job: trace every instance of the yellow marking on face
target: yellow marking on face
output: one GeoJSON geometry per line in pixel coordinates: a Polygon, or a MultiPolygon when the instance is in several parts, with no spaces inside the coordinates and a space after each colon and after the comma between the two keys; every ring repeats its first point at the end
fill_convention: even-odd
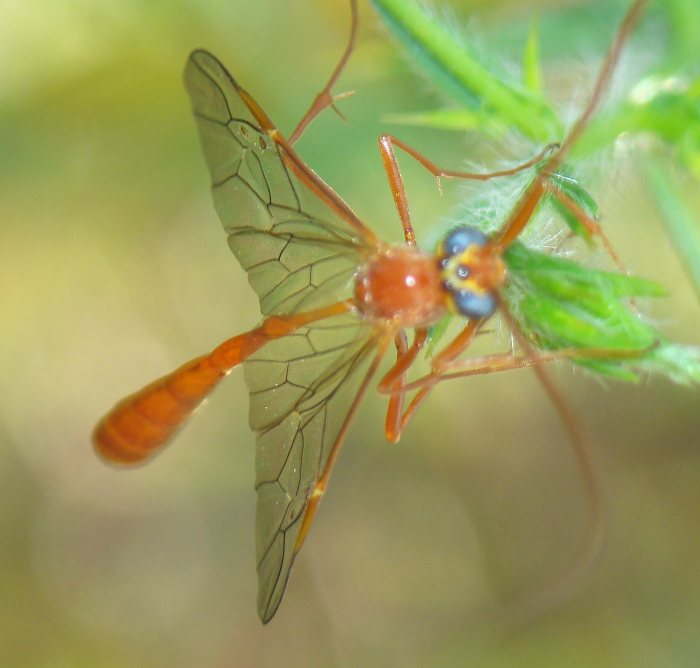
{"type": "Polygon", "coordinates": [[[489,291],[473,276],[472,266],[475,252],[481,250],[482,246],[476,244],[472,244],[465,249],[462,253],[454,256],[445,258],[445,265],[442,269],[441,274],[443,281],[447,282],[456,291],[468,291],[477,294],[483,294],[489,291]]]}

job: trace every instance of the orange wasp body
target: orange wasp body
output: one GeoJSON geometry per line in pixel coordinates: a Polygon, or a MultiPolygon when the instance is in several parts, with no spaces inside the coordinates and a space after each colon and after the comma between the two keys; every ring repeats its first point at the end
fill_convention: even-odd
{"type": "Polygon", "coordinates": [[[259,297],[264,320],[257,328],[235,337],[117,404],[96,428],[93,439],[98,451],[108,460],[123,464],[140,463],[163,447],[222,378],[242,362],[251,398],[250,425],[257,434],[256,487],[258,494],[256,528],[259,587],[258,610],[264,623],[270,620],[279,606],[294,559],[304,541],[350,423],[385,353],[394,343],[398,360],[379,383],[379,390],[390,397],[385,430],[388,439],[395,442],[432,388],[444,378],[516,368],[533,364],[564,418],[591,491],[595,486],[577,426],[538,362],[577,355],[574,349],[537,354],[505,308],[499,293],[508,276],[502,254],[526,226],[544,195],[553,194],[591,231],[606,241],[597,225],[548,183],[598,106],[624,41],[646,0],[637,0],[624,20],[597,81],[590,102],[561,145],[550,145],[534,158],[511,169],[483,175],[441,169],[390,134],[380,137],[379,147],[404,232],[404,245],[385,244],[358,218],[349,206],[301,160],[292,146],[312,119],[333,101],[331,91],[353,48],[357,24],[355,0],[350,42],[326,86],[289,138],[285,139],[258,104],[208,51],[194,51],[184,73],[210,174],[215,205],[233,250],[259,297]],[[457,226],[444,237],[436,255],[422,251],[417,245],[394,149],[397,145],[437,176],[484,180],[509,176],[537,164],[539,170],[500,229],[490,237],[469,226],[457,226]],[[489,318],[499,310],[525,354],[505,353],[477,361],[459,358],[489,318]],[[428,338],[428,329],[450,311],[468,320],[460,333],[431,359],[431,372],[409,384],[406,375],[428,338]],[[416,390],[407,408],[403,406],[406,393],[416,390]],[[415,331],[410,346],[405,330],[415,331]]]}

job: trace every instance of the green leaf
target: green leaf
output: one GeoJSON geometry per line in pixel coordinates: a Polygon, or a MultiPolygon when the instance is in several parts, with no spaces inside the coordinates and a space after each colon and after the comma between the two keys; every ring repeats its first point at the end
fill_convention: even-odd
{"type": "Polygon", "coordinates": [[[540,95],[542,92],[542,77],[539,52],[537,23],[534,17],[530,23],[530,28],[523,55],[523,82],[526,89],[533,93],[540,95]]]}
{"type": "Polygon", "coordinates": [[[508,268],[517,276],[526,275],[532,281],[548,281],[550,286],[561,291],[567,290],[566,285],[576,284],[588,292],[598,290],[616,298],[625,297],[659,297],[667,294],[665,288],[644,278],[612,272],[590,269],[570,260],[557,256],[529,249],[521,243],[514,243],[508,250],[505,255],[508,268]]]}
{"type": "Polygon", "coordinates": [[[493,136],[500,136],[506,133],[507,127],[480,111],[475,111],[463,108],[461,109],[440,109],[421,112],[385,114],[383,120],[390,123],[426,127],[438,129],[455,131],[478,130],[486,131],[493,136]]]}
{"type": "MultiPolygon", "coordinates": [[[[599,219],[599,209],[594,199],[580,184],[577,180],[562,173],[551,175],[550,183],[558,190],[579,206],[585,214],[594,220],[599,219]]],[[[572,232],[592,245],[592,236],[590,232],[569,208],[554,196],[549,195],[547,199],[562,218],[572,232]]]]}
{"type": "Polygon", "coordinates": [[[611,352],[609,357],[578,358],[573,361],[599,373],[627,381],[636,380],[643,369],[666,370],[670,376],[677,371],[669,363],[663,364],[658,355],[658,347],[663,338],[658,331],[639,317],[626,300],[630,298],[662,296],[665,292],[660,286],[648,280],[633,276],[585,268],[575,262],[529,249],[517,241],[506,251],[505,258],[509,272],[509,282],[505,291],[507,304],[525,333],[538,348],[546,350],[569,348],[611,352]]]}

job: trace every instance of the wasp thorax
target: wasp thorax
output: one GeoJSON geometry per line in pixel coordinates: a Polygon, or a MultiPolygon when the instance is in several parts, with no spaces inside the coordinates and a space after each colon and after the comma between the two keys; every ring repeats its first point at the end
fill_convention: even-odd
{"type": "Polygon", "coordinates": [[[453,310],[469,318],[484,318],[493,314],[497,307],[496,289],[505,281],[505,266],[500,255],[489,242],[488,238],[478,229],[466,225],[453,230],[445,237],[440,248],[440,267],[443,288],[448,292],[448,302],[453,310]]]}
{"type": "Polygon", "coordinates": [[[443,316],[445,310],[440,271],[432,255],[423,253],[412,247],[401,246],[388,248],[379,253],[359,270],[355,278],[355,299],[362,312],[368,317],[385,320],[399,320],[405,327],[421,326],[434,323],[443,316]]]}

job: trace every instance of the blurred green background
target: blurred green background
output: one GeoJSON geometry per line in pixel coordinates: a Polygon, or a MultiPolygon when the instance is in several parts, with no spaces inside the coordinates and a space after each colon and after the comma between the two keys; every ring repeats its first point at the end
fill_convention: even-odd
{"type": "MultiPolygon", "coordinates": [[[[205,168],[180,76],[189,50],[202,45],[218,55],[283,130],[290,131],[333,67],[348,30],[345,1],[195,0],[22,2],[7,0],[0,6],[0,534],[0,665],[7,668],[256,666],[695,666],[700,656],[700,467],[698,391],[655,380],[636,386],[609,385],[564,365],[554,374],[593,438],[607,496],[611,524],[606,551],[590,582],[555,609],[524,626],[505,630],[491,623],[506,599],[535,589],[575,551],[586,514],[581,485],[563,429],[529,371],[445,383],[395,447],[383,441],[383,400],[371,395],[351,432],[323,506],[276,618],[263,629],[255,610],[253,438],[247,427],[247,395],[241,373],[234,373],[168,450],[149,466],[133,471],[112,470],[96,458],[88,441],[93,423],[116,399],[258,322],[257,300],[228,249],[211,204],[205,168]]],[[[382,115],[434,108],[440,101],[394,47],[367,4],[361,3],[361,40],[338,89],[358,92],[341,103],[348,125],[327,112],[298,144],[301,155],[385,238],[399,240],[400,230],[376,149],[376,136],[388,128],[445,165],[460,166],[467,157],[487,167],[530,156],[531,147],[487,142],[480,137],[391,126],[382,115]]],[[[508,63],[518,58],[532,14],[540,15],[546,80],[564,109],[579,107],[625,2],[606,15],[586,1],[463,1],[449,6],[482,48],[508,63]]],[[[589,166],[609,236],[633,271],[668,286],[670,297],[644,306],[662,330],[678,341],[698,343],[700,309],[634,167],[646,155],[632,142],[621,141],[589,166]]],[[[406,163],[407,186],[419,238],[454,209],[458,187],[439,197],[429,176],[406,163]]],[[[655,43],[633,46],[618,84],[624,90],[665,45],[661,26],[655,43]]],[[[696,183],[678,171],[678,183],[700,210],[696,183]]],[[[606,266],[599,252],[592,263],[606,266]]]]}

